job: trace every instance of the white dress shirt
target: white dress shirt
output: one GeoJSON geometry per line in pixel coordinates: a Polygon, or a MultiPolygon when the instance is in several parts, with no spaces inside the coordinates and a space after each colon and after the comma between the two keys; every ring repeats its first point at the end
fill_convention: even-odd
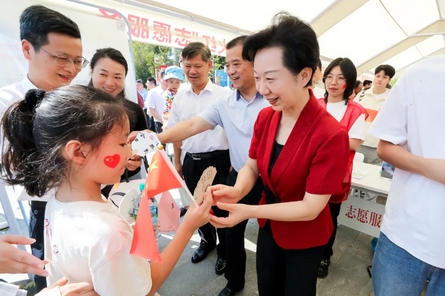
{"type": "MultiPolygon", "coordinates": [[[[154,88],[149,91],[146,97],[146,107],[155,109],[159,116],[163,117],[164,100],[162,97],[162,95],[164,91],[161,86],[162,85],[158,85],[158,86],[154,88]]],[[[154,121],[158,122],[155,117],[153,117],[154,121]]]]}
{"type": "MultiPolygon", "coordinates": [[[[205,88],[198,95],[193,92],[191,85],[180,90],[176,95],[174,99],[167,126],[169,128],[179,122],[193,118],[208,108],[212,102],[230,92],[230,89],[221,87],[214,84],[209,80],[205,88]]],[[[200,153],[211,152],[217,150],[228,150],[228,142],[224,131],[220,126],[216,126],[215,128],[193,136],[187,139],[182,142],[182,149],[187,152],[192,153],[200,153]]]]}

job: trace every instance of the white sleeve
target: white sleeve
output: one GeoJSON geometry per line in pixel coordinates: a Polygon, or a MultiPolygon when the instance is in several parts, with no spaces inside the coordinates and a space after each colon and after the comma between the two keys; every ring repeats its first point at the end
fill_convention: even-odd
{"type": "Polygon", "coordinates": [[[365,138],[365,114],[361,114],[356,120],[350,129],[348,133],[350,139],[357,139],[364,140],[365,138]]]}
{"type": "MultiPolygon", "coordinates": [[[[25,296],[27,295],[27,291],[18,288],[20,287],[9,283],[8,283],[0,281],[0,295],[5,296],[25,296]]],[[[60,293],[56,294],[42,294],[40,293],[35,296],[60,296],[60,293]]]]}
{"type": "Polygon", "coordinates": [[[389,95],[368,131],[371,135],[382,140],[390,142],[396,145],[402,145],[406,143],[407,139],[407,125],[408,119],[407,117],[409,101],[409,88],[406,81],[409,79],[405,75],[402,75],[391,91],[389,95]]]}
{"type": "Polygon", "coordinates": [[[219,125],[223,127],[219,111],[220,106],[223,98],[219,98],[211,103],[206,109],[197,116],[201,117],[210,124],[214,126],[219,125]]]}
{"type": "Polygon", "coordinates": [[[152,90],[151,89],[147,95],[147,99],[146,99],[148,106],[148,108],[156,108],[156,91],[152,90]]]}

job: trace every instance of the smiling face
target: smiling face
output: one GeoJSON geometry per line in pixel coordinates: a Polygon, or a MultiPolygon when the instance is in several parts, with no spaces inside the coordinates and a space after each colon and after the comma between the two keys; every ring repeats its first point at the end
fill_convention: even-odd
{"type": "Polygon", "coordinates": [[[298,75],[295,75],[282,65],[282,49],[277,47],[272,47],[260,50],[256,53],[254,63],[254,75],[257,89],[272,106],[275,111],[282,111],[293,107],[297,104],[299,104],[299,100],[305,93],[308,98],[308,92],[305,86],[311,78],[312,70],[308,68],[304,68],[298,75]]]}
{"type": "Polygon", "coordinates": [[[226,71],[229,77],[233,84],[233,87],[241,91],[246,90],[254,86],[254,79],[253,64],[247,61],[244,61],[242,57],[242,46],[241,44],[226,50],[226,71]]]}
{"type": "Polygon", "coordinates": [[[47,34],[48,40],[48,44],[42,45],[41,48],[35,48],[26,40],[22,40],[22,50],[26,59],[29,60],[29,69],[28,76],[31,81],[36,87],[49,91],[62,86],[69,85],[81,70],[75,68],[74,64],[70,63],[69,65],[59,66],[56,62],[54,56],[58,56],[62,58],[67,58],[73,60],[78,60],[82,59],[82,47],[81,40],[70,36],[53,33],[47,34]]]}
{"type": "Polygon", "coordinates": [[[115,126],[109,134],[103,138],[99,148],[91,156],[85,169],[86,172],[91,172],[91,177],[96,183],[103,184],[110,184],[119,183],[121,176],[124,172],[129,158],[132,156],[131,145],[126,142],[130,131],[128,118],[125,122],[124,126],[115,126]]]}
{"type": "Polygon", "coordinates": [[[193,87],[197,87],[199,88],[205,86],[208,82],[209,78],[208,77],[210,71],[212,67],[212,61],[205,62],[202,58],[201,53],[192,58],[188,58],[183,60],[184,65],[183,68],[186,76],[188,80],[193,87]]]}
{"type": "Polygon", "coordinates": [[[115,97],[124,90],[125,82],[125,67],[117,62],[114,61],[108,58],[102,58],[97,61],[94,67],[91,71],[92,82],[94,87],[104,91],[115,97]]]}
{"type": "Polygon", "coordinates": [[[167,82],[168,89],[172,90],[176,92],[177,92],[181,84],[181,80],[174,78],[170,78],[166,80],[167,82]]]}
{"type": "Polygon", "coordinates": [[[343,100],[343,95],[347,86],[345,77],[344,76],[341,70],[340,66],[334,66],[330,72],[326,74],[325,79],[325,86],[326,90],[328,93],[328,100],[332,99],[340,101],[343,100]]]}

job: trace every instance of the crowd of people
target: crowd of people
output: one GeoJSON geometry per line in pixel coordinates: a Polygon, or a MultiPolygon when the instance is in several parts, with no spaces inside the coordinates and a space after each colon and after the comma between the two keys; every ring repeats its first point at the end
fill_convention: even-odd
{"type": "Polygon", "coordinates": [[[353,162],[356,152],[364,153],[364,162],[379,165],[383,159],[396,167],[373,263],[374,295],[419,295],[428,281],[427,295],[445,295],[445,235],[439,223],[445,207],[445,137],[439,130],[445,106],[441,97],[445,87],[440,81],[444,56],[426,59],[407,70],[391,90],[389,84],[396,70],[386,63],[375,68],[374,80],[357,81],[357,69],[348,57],[335,58],[323,71],[316,33],[306,22],[286,13],[278,13],[270,26],[252,35],[237,37],[226,44],[226,71],[233,84],[233,90],[216,85],[208,78],[212,67],[211,50],[201,42],[191,42],[182,50],[180,66],[170,66],[159,73],[160,80],[147,78],[145,90],[143,80],[136,80],[137,98],[127,98],[124,87],[129,65],[121,52],[112,48],[99,48],[89,61],[82,55],[81,33],[76,23],[61,13],[39,5],[26,8],[20,17],[20,36],[23,54],[30,67],[22,81],[2,88],[0,92],[3,179],[9,184],[23,186],[29,196],[31,206],[30,237],[0,235],[0,273],[33,273],[39,295],[155,295],[172,270],[194,232],[199,228],[201,240],[190,261],[197,264],[216,248],[215,274],[224,275],[227,281],[219,296],[234,296],[245,287],[246,259],[244,234],[248,218],[258,218],[259,227],[257,244],[256,269],[259,295],[316,295],[317,279],[328,276],[340,209],[350,192],[353,162]],[[203,171],[211,165],[217,169],[216,177],[199,207],[182,198],[182,222],[174,237],[161,254],[162,262],[151,262],[129,253],[134,229],[106,200],[112,187],[104,185],[140,177],[142,159],[131,152],[129,133],[146,129],[156,132],[161,143],[174,143],[174,167],[183,178],[189,191],[193,192],[203,171]],[[69,84],[89,64],[91,79],[87,86],[69,84]],[[31,244],[32,255],[13,246],[31,244]]]}

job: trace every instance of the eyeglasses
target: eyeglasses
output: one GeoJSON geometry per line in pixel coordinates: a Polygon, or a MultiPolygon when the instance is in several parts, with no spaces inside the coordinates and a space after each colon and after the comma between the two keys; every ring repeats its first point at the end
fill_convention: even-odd
{"type": "Polygon", "coordinates": [[[324,78],[326,82],[330,82],[335,78],[337,83],[340,84],[344,84],[346,83],[346,79],[345,77],[341,75],[335,76],[331,74],[329,74],[324,78]]]}
{"type": "Polygon", "coordinates": [[[52,54],[41,47],[39,47],[40,49],[49,55],[54,58],[55,61],[58,66],[65,67],[70,66],[72,62],[73,63],[75,68],[79,70],[80,70],[86,67],[89,63],[89,61],[82,57],[80,58],[73,59],[66,57],[52,54]]]}

